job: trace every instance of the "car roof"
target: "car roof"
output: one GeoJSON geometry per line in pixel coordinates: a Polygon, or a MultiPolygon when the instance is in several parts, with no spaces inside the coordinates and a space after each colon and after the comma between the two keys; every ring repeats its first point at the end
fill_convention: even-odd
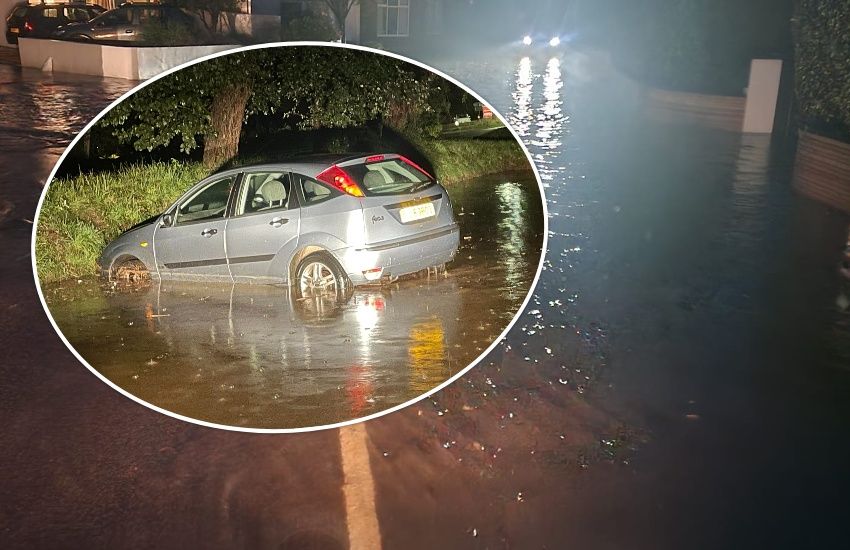
{"type": "Polygon", "coordinates": [[[50,8],[63,7],[91,8],[98,8],[103,9],[102,6],[90,4],[87,4],[83,2],[67,2],[61,3],[46,4],[30,5],[20,5],[16,7],[23,7],[29,9],[34,9],[41,10],[50,8]]]}
{"type": "Polygon", "coordinates": [[[324,153],[296,156],[273,161],[258,163],[251,163],[235,167],[219,172],[214,175],[222,175],[236,173],[248,170],[254,171],[266,169],[271,170],[285,168],[291,171],[300,173],[309,177],[314,177],[333,165],[378,154],[392,155],[396,153],[361,152],[340,154],[324,153]]]}

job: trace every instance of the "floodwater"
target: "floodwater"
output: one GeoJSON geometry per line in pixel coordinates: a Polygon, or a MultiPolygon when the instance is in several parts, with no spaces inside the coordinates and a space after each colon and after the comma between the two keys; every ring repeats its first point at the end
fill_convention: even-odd
{"type": "Polygon", "coordinates": [[[128,290],[91,281],[71,282],[48,289],[46,295],[51,313],[71,345],[101,374],[133,395],[169,411],[207,422],[253,428],[295,428],[329,424],[369,415],[406,402],[438,386],[471,363],[500,336],[526,297],[539,265],[543,233],[543,212],[538,183],[531,172],[491,175],[449,187],[461,232],[461,247],[445,275],[424,274],[388,285],[360,288],[342,304],[323,298],[297,299],[283,286],[152,282],[144,288],[128,290]]]}
{"type": "MultiPolygon", "coordinates": [[[[527,56],[509,50],[487,53],[487,61],[435,60],[436,64],[483,95],[509,118],[530,147],[544,180],[550,216],[550,238],[544,270],[529,309],[502,346],[522,349],[526,360],[554,363],[549,380],[566,382],[562,374],[577,366],[589,375],[569,384],[643,436],[632,457],[591,468],[576,487],[558,467],[545,470],[546,485],[537,486],[539,501],[549,503],[535,520],[544,537],[519,528],[505,538],[524,545],[557,543],[619,548],[816,547],[842,540],[843,518],[848,512],[850,444],[845,436],[850,428],[850,284],[837,272],[850,218],[794,193],[790,186],[794,150],[783,145],[781,136],[742,136],[688,124],[664,125],[642,115],[639,88],[613,71],[603,53],[567,50],[546,56],[527,56]],[[570,334],[578,334],[594,353],[589,363],[575,365],[570,334]]],[[[523,363],[505,361],[500,370],[523,368],[523,363]]],[[[611,444],[610,433],[598,433],[601,446],[611,444]]],[[[507,376],[494,371],[495,383],[507,376]]]]}
{"type": "MultiPolygon", "coordinates": [[[[384,547],[416,548],[764,548],[841,547],[845,545],[850,453],[850,317],[844,309],[850,289],[836,271],[850,219],[791,192],[789,153],[777,143],[687,125],[663,126],[641,115],[638,89],[612,72],[604,57],[588,51],[527,59],[507,48],[479,53],[471,60],[432,60],[434,65],[473,85],[521,130],[545,180],[550,218],[549,252],[533,301],[502,345],[460,381],[424,402],[367,423],[378,517],[384,547]],[[622,425],[642,433],[624,454],[610,453],[622,425]],[[563,442],[578,438],[593,445],[601,459],[586,461],[563,442]]],[[[39,307],[29,270],[29,224],[43,180],[59,152],[37,128],[28,134],[32,106],[2,123],[19,132],[0,153],[4,197],[13,207],[0,232],[7,259],[3,264],[1,409],[6,422],[2,433],[4,498],[0,526],[8,547],[65,544],[134,547],[184,547],[204,537],[213,546],[275,547],[304,529],[345,540],[346,526],[336,431],[269,437],[205,429],[168,418],[129,402],[90,375],[59,342],[39,307]]],[[[92,117],[110,96],[112,84],[84,79],[0,73],[14,83],[0,86],[4,101],[32,101],[21,91],[65,83],[92,117]]],[[[62,119],[46,116],[49,127],[62,128],[62,119]]]]}

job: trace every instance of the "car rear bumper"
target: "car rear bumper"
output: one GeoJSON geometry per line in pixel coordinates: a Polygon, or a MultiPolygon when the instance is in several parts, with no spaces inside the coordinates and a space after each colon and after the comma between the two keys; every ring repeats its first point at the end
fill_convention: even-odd
{"type": "Polygon", "coordinates": [[[376,269],[383,269],[382,276],[398,277],[443,264],[453,259],[459,246],[459,229],[457,225],[453,225],[406,238],[367,245],[362,247],[350,248],[338,252],[342,265],[354,285],[372,282],[365,277],[364,272],[376,269]]]}

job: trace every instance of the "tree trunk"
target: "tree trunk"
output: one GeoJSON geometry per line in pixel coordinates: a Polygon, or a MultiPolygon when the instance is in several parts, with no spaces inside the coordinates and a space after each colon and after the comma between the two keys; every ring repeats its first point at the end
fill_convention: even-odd
{"type": "Polygon", "coordinates": [[[204,137],[204,147],[203,162],[205,166],[213,168],[220,166],[237,155],[247,102],[251,92],[250,85],[242,83],[228,86],[219,91],[213,99],[211,110],[211,130],[204,137]]]}

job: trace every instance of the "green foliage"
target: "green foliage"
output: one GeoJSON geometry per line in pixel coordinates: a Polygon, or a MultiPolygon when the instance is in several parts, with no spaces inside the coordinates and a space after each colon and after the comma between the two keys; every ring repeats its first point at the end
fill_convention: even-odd
{"type": "Polygon", "coordinates": [[[795,58],[796,94],[803,127],[846,140],[850,139],[850,3],[846,0],[798,0],[795,20],[795,58]]]}
{"type": "Polygon", "coordinates": [[[136,223],[161,212],[189,187],[207,175],[207,171],[199,164],[156,163],[149,165],[130,166],[114,172],[81,175],[72,179],[56,180],[50,184],[39,218],[36,239],[36,260],[39,278],[44,283],[95,274],[97,260],[105,244],[136,223]]]}
{"type": "Polygon", "coordinates": [[[252,89],[244,117],[275,113],[287,119],[297,128],[342,128],[360,125],[381,116],[389,126],[406,132],[427,126],[434,127],[435,115],[443,108],[446,82],[430,73],[396,59],[361,51],[322,47],[289,47],[255,50],[223,56],[191,66],[152,83],[114,107],[98,124],[110,129],[115,137],[142,152],[167,145],[177,138],[184,153],[198,147],[198,136],[211,133],[210,112],[213,99],[220,94],[227,94],[235,81],[252,89]]]}
{"type": "Polygon", "coordinates": [[[156,22],[147,24],[142,27],[142,34],[145,43],[154,46],[178,46],[195,45],[203,43],[203,40],[190,28],[179,22],[170,20],[162,24],[156,22]]]}
{"type": "Polygon", "coordinates": [[[318,15],[308,15],[298,18],[292,19],[283,23],[281,27],[281,40],[286,41],[333,41],[339,39],[339,32],[333,25],[329,18],[318,15]]]}

